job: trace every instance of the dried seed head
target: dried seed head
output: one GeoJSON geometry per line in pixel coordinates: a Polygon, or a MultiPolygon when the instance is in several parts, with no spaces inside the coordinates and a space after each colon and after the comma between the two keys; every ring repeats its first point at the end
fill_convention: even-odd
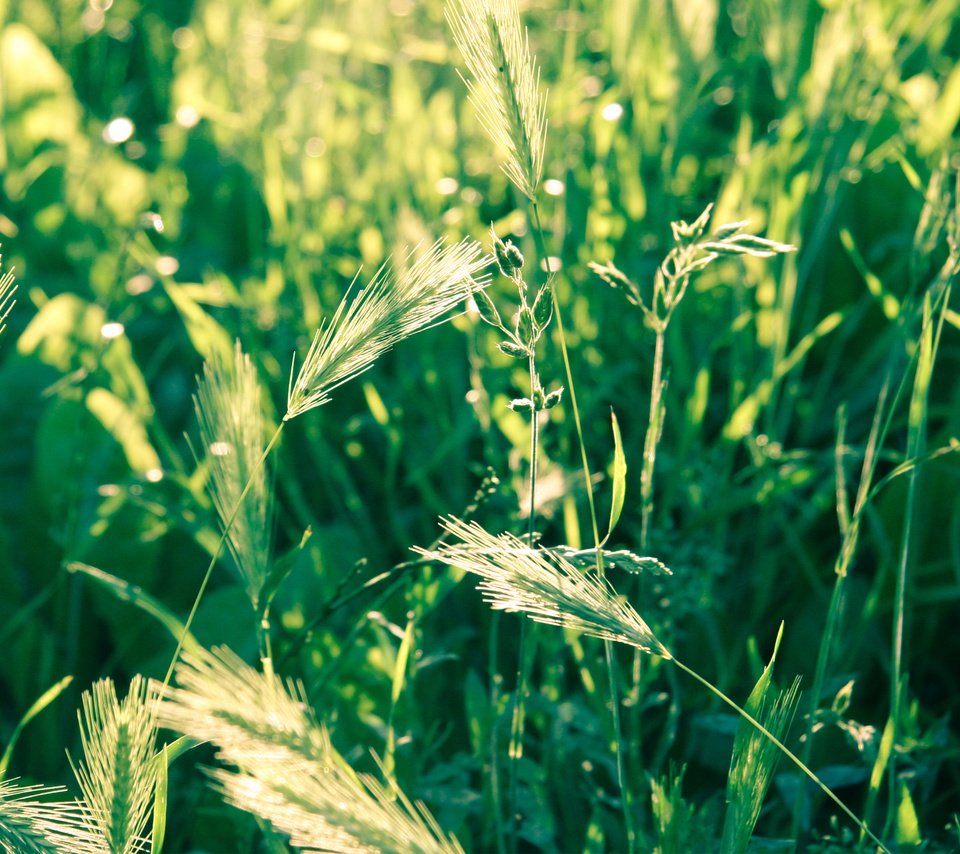
{"type": "Polygon", "coordinates": [[[563,390],[563,386],[552,391],[546,395],[542,409],[550,409],[556,406],[561,401],[563,390]]]}

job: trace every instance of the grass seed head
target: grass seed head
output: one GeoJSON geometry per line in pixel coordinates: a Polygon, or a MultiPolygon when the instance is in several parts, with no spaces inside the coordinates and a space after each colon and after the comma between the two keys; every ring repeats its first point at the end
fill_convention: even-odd
{"type": "Polygon", "coordinates": [[[451,246],[439,240],[421,253],[410,251],[399,273],[388,264],[381,267],[370,282],[351,299],[348,291],[329,323],[317,330],[307,356],[294,380],[292,374],[288,394],[288,408],[283,420],[289,420],[329,401],[331,391],[369,369],[377,358],[402,340],[441,321],[444,315],[476,291],[485,287],[489,279],[479,273],[490,263],[478,242],[467,239],[451,246]]]}

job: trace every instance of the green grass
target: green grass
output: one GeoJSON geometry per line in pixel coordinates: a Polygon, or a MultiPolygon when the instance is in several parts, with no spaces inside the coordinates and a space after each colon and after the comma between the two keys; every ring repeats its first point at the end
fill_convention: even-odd
{"type": "Polygon", "coordinates": [[[960,595],[958,328],[960,50],[959,1],[821,3],[624,0],[523,4],[528,47],[506,1],[296,3],[229,0],[99,6],[14,0],[0,6],[0,576],[0,850],[127,850],[280,852],[311,843],[339,850],[735,851],[954,850],[960,840],[955,613],[960,595]],[[139,677],[174,686],[157,710],[139,677]]]}

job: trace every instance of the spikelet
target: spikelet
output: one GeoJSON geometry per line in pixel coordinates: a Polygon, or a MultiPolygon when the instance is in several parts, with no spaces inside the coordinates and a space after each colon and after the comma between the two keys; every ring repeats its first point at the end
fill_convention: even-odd
{"type": "Polygon", "coordinates": [[[126,699],[119,703],[113,682],[108,679],[97,682],[82,696],[81,733],[84,759],[75,773],[84,798],[87,826],[103,838],[103,850],[116,854],[134,854],[150,850],[150,844],[143,836],[150,813],[156,780],[155,766],[152,762],[157,726],[155,698],[148,698],[144,679],[140,675],[133,677],[126,699]]]}
{"type": "Polygon", "coordinates": [[[13,295],[16,290],[15,278],[12,270],[11,270],[0,276],[0,334],[5,328],[5,321],[15,302],[13,295]]]}
{"type": "Polygon", "coordinates": [[[211,472],[210,493],[224,530],[229,527],[227,539],[228,548],[254,608],[258,607],[260,593],[268,576],[270,566],[272,495],[266,465],[261,459],[265,446],[264,423],[256,368],[237,341],[233,365],[224,365],[216,356],[206,363],[194,400],[202,444],[211,472]]]}
{"type": "Polygon", "coordinates": [[[442,528],[458,542],[442,543],[436,550],[414,549],[424,556],[478,575],[483,579],[478,586],[493,609],[521,612],[538,622],[572,628],[597,638],[624,643],[646,652],[669,658],[670,654],[631,605],[621,598],[605,579],[577,568],[558,551],[532,547],[509,533],[494,536],[474,522],[468,524],[454,517],[441,520],[442,528]]]}
{"type": "Polygon", "coordinates": [[[161,723],[179,732],[216,745],[219,759],[237,770],[211,770],[212,777],[229,802],[270,822],[274,828],[290,835],[293,846],[319,851],[463,854],[455,840],[448,839],[422,805],[414,805],[392,786],[389,791],[371,778],[355,774],[331,743],[326,729],[316,722],[298,687],[284,684],[276,675],[257,672],[227,649],[185,655],[176,671],[176,687],[166,689],[160,711],[161,723]]]}
{"type": "Polygon", "coordinates": [[[0,781],[0,851],[4,854],[57,854],[68,852],[72,854],[106,854],[107,849],[99,834],[94,832],[85,824],[83,806],[75,801],[52,801],[47,798],[64,794],[64,788],[35,785],[19,786],[14,780],[0,781]]]}
{"type": "Polygon", "coordinates": [[[503,170],[518,189],[534,201],[542,174],[546,133],[546,95],[539,90],[539,72],[530,54],[528,36],[520,24],[516,0],[452,0],[447,9],[447,18],[472,80],[464,78],[479,119],[491,139],[504,155],[503,170]]]}
{"type": "Polygon", "coordinates": [[[347,293],[331,320],[317,331],[307,356],[294,381],[292,373],[285,422],[329,401],[331,391],[368,369],[378,357],[400,341],[439,322],[447,312],[487,283],[486,277],[475,277],[489,262],[478,242],[466,239],[449,247],[439,240],[417,257],[416,249],[403,258],[398,272],[385,263],[367,285],[351,299],[347,293]]]}

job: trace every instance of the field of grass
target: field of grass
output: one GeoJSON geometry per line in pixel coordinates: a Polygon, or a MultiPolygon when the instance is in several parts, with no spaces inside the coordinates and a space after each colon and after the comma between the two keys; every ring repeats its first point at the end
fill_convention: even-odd
{"type": "Polygon", "coordinates": [[[300,850],[423,852],[960,851],[960,303],[952,291],[960,266],[960,0],[529,0],[205,0],[4,0],[0,15],[0,275],[0,379],[0,852],[280,852],[300,850]]]}

